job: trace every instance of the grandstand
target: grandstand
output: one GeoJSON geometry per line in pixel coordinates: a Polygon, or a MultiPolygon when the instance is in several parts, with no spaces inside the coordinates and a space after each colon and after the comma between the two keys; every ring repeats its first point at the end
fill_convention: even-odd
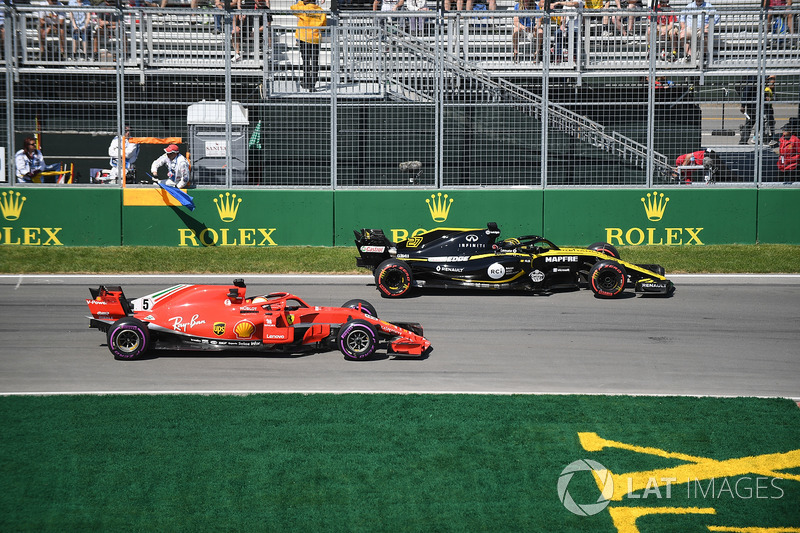
{"type": "MultiPolygon", "coordinates": [[[[713,141],[740,155],[745,172],[733,173],[735,183],[770,181],[767,128],[758,124],[754,143],[739,147],[741,81],[752,74],[763,90],[767,73],[777,76],[776,102],[758,101],[759,109],[775,105],[782,121],[796,115],[800,72],[800,33],[778,33],[769,28],[758,1],[713,1],[716,20],[706,36],[694,34],[691,49],[708,51],[679,62],[660,55],[654,39],[648,43],[649,10],[637,11],[632,35],[603,34],[600,16],[629,16],[625,11],[562,10],[548,18],[540,11],[525,12],[546,27],[541,58],[536,57],[535,42],[522,43],[519,63],[512,56],[513,2],[500,0],[497,10],[438,14],[435,10],[413,14],[426,20],[422,34],[409,33],[407,11],[396,17],[349,4],[331,13],[321,55],[321,81],[314,93],[300,90],[302,62],[294,35],[296,24],[287,0],[273,0],[269,26],[262,11],[241,12],[257,30],[236,58],[229,38],[230,18],[221,10],[176,8],[48,7],[61,21],[82,10],[96,25],[89,54],[71,54],[71,38],[61,39],[57,28],[42,39],[41,6],[6,8],[6,27],[20,28],[17,40],[7,34],[1,66],[6,77],[6,140],[36,128],[35,120],[44,119],[46,130],[58,135],[110,135],[119,130],[124,116],[152,135],[188,136],[188,126],[169,110],[209,99],[242,103],[251,111],[250,130],[258,128],[261,150],[250,146],[248,170],[240,176],[212,179],[207,185],[315,186],[414,185],[435,186],[667,185],[675,179],[674,157],[705,145],[708,132],[726,130],[713,141]],[[405,160],[420,160],[424,170],[412,180],[398,166],[405,160]],[[299,149],[311,135],[318,138],[313,150],[299,149]],[[286,131],[285,124],[303,125],[295,131],[286,131]],[[115,24],[103,26],[97,20],[116,20],[115,24]]],[[[675,4],[677,15],[690,13],[675,4]]]]}

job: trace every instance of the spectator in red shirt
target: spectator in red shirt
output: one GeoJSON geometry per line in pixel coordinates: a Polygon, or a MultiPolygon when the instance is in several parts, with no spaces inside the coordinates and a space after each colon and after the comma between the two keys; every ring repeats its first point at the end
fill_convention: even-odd
{"type": "Polygon", "coordinates": [[[800,138],[798,138],[789,124],[783,126],[783,134],[780,140],[778,149],[779,157],[777,165],[782,177],[782,181],[797,181],[800,177],[800,173],[798,168],[800,160],[800,138]]]}
{"type": "Polygon", "coordinates": [[[695,170],[699,170],[694,168],[682,170],[679,167],[697,167],[702,166],[704,170],[700,173],[704,176],[705,181],[709,181],[713,175],[716,165],[715,160],[716,156],[714,151],[710,149],[706,149],[680,155],[676,160],[676,165],[678,172],[677,177],[680,182],[690,184],[695,170]]]}

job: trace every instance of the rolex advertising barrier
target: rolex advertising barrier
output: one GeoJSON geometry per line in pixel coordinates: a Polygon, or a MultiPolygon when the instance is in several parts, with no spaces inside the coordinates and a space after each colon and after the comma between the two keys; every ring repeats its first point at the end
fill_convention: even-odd
{"type": "Polygon", "coordinates": [[[182,205],[165,191],[155,188],[112,189],[11,187],[0,192],[0,246],[94,246],[145,245],[187,247],[232,246],[270,247],[279,246],[352,246],[354,229],[379,228],[396,242],[435,228],[484,227],[488,221],[497,222],[505,237],[539,234],[560,245],[585,245],[602,240],[617,246],[743,244],[768,243],[800,244],[800,189],[667,188],[663,189],[541,190],[524,189],[502,190],[242,190],[189,189],[195,209],[182,205]]]}

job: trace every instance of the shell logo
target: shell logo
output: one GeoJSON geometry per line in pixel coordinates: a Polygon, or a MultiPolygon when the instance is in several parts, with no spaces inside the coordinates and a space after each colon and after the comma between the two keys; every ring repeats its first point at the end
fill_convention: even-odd
{"type": "Polygon", "coordinates": [[[238,339],[250,339],[255,331],[255,326],[251,321],[244,320],[237,323],[234,327],[234,333],[238,339]]]}

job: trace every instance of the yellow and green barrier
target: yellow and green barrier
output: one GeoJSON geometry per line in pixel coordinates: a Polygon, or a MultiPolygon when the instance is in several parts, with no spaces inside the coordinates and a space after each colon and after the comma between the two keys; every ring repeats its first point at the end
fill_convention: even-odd
{"type": "Polygon", "coordinates": [[[196,207],[192,212],[159,188],[54,188],[10,187],[0,191],[0,245],[25,246],[99,246],[144,245],[187,247],[242,246],[247,247],[297,246],[351,246],[354,228],[382,228],[390,239],[399,241],[437,227],[484,227],[488,221],[497,222],[506,237],[538,233],[558,244],[583,245],[602,240],[618,246],[700,246],[712,244],[800,244],[800,189],[756,189],[710,188],[538,190],[532,189],[482,190],[249,190],[190,189],[196,207]]]}

